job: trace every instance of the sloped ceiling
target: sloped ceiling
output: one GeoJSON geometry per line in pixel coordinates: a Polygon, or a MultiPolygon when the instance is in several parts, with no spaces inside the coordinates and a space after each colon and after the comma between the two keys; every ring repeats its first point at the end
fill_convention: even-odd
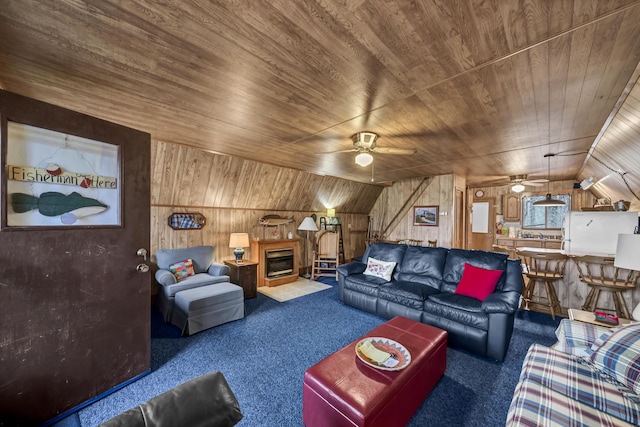
{"type": "Polygon", "coordinates": [[[579,176],[580,180],[592,177],[595,184],[590,190],[600,197],[608,197],[613,202],[620,200],[631,201],[631,210],[640,211],[640,83],[636,82],[616,113],[606,127],[601,137],[590,151],[588,159],[579,176]]]}
{"type": "Polygon", "coordinates": [[[4,0],[0,9],[0,88],[149,132],[155,139],[319,174],[369,183],[373,170],[354,165],[354,153],[320,154],[353,147],[349,136],[362,129],[379,133],[379,146],[417,149],[415,156],[376,155],[373,172],[375,183],[449,173],[465,177],[470,185],[506,180],[507,175],[528,174],[530,179],[547,177],[547,153],[584,153],[576,156],[555,157],[551,163],[552,180],[576,179],[591,147],[616,106],[640,60],[640,0],[601,0],[559,1],[537,0],[503,0],[495,2],[286,0],[236,2],[187,0],[178,2],[95,0],[4,0]]]}

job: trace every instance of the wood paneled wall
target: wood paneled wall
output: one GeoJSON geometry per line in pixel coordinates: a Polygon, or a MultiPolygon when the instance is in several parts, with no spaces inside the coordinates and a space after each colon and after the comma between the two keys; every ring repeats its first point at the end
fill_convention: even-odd
{"type": "Polygon", "coordinates": [[[438,240],[438,246],[450,247],[452,243],[454,214],[454,175],[443,175],[430,177],[426,187],[419,195],[415,193],[423,179],[412,179],[396,182],[393,186],[385,188],[371,211],[372,223],[372,229],[381,232],[391,223],[396,224],[381,237],[391,240],[412,239],[421,240],[426,247],[428,240],[438,240]],[[434,206],[439,206],[439,226],[413,226],[413,206],[434,206]],[[414,194],[418,197],[409,205],[405,206],[407,202],[414,194]],[[399,220],[393,221],[399,212],[401,216],[399,220]],[[408,209],[402,210],[403,206],[408,209]]]}
{"type": "MultiPolygon", "coordinates": [[[[333,177],[315,175],[304,172],[207,152],[180,145],[154,141],[151,152],[152,160],[151,255],[161,248],[174,248],[201,245],[214,245],[217,262],[233,258],[232,249],[228,248],[229,236],[231,232],[248,232],[251,238],[271,238],[271,232],[277,229],[280,238],[285,238],[288,232],[301,239],[302,246],[307,232],[298,232],[297,228],[305,217],[314,214],[319,218],[326,215],[326,208],[336,208],[336,215],[342,220],[345,260],[364,253],[368,214],[384,187],[353,182],[333,177]],[[173,230],[168,225],[168,216],[175,212],[200,212],[207,218],[207,225],[201,230],[173,230]],[[277,227],[264,227],[258,224],[259,218],[268,214],[276,214],[288,218],[293,218],[293,222],[277,227]]],[[[250,248],[246,248],[245,257],[250,257],[250,248]]]]}

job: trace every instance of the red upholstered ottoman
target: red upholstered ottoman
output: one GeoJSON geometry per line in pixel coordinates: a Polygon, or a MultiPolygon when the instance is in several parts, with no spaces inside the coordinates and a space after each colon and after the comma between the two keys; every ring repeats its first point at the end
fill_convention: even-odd
{"type": "Polygon", "coordinates": [[[381,370],[365,364],[356,356],[355,347],[360,338],[314,365],[305,372],[303,386],[303,422],[307,427],[372,426],[390,427],[395,426],[405,426],[420,405],[444,373],[446,366],[446,354],[447,332],[403,317],[396,317],[369,332],[365,337],[383,337],[396,341],[405,347],[411,354],[411,362],[406,368],[396,371],[381,370]]]}

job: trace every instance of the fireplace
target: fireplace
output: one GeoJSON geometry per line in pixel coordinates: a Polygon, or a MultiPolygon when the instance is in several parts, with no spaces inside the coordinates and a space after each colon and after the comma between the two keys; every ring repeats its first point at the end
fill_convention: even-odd
{"type": "Polygon", "coordinates": [[[276,286],[297,281],[299,271],[299,245],[300,239],[255,239],[251,241],[251,259],[259,264],[258,271],[258,287],[265,286],[276,286]]]}
{"type": "Polygon", "coordinates": [[[274,278],[292,274],[293,272],[293,267],[294,253],[293,249],[277,249],[273,250],[265,250],[265,274],[267,278],[274,278]]]}

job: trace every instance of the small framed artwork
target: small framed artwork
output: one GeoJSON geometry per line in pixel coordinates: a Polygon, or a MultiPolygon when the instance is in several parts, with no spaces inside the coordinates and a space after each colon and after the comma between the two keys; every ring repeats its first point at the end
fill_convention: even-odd
{"type": "Polygon", "coordinates": [[[439,210],[439,206],[414,206],[414,225],[419,226],[438,226],[439,210]]]}
{"type": "Polygon", "coordinates": [[[206,224],[206,220],[205,216],[200,213],[195,212],[191,213],[188,213],[174,213],[169,216],[168,220],[168,224],[172,229],[177,230],[188,230],[199,229],[203,228],[206,224]]]}

